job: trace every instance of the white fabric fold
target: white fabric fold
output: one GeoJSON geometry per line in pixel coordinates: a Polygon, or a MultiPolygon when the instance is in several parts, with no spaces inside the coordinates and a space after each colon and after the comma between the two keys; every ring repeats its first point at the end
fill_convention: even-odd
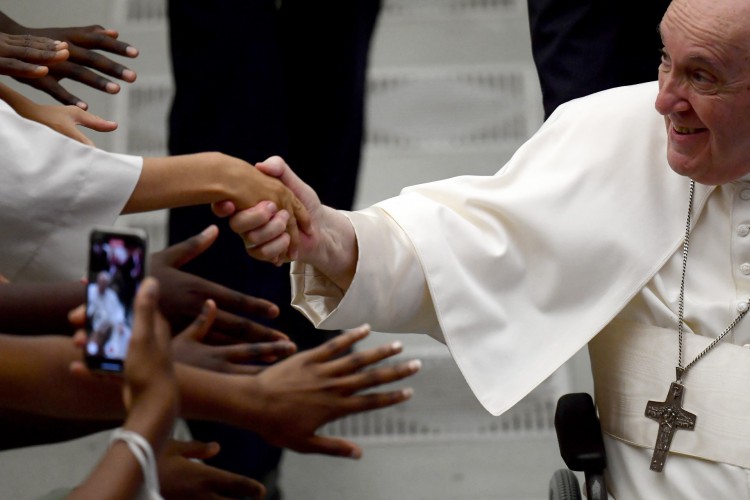
{"type": "MultiPolygon", "coordinates": [[[[525,396],[595,336],[650,279],[678,247],[682,238],[689,181],[673,172],[666,162],[665,121],[652,109],[658,88],[654,82],[606,91],[562,105],[495,176],[465,176],[407,188],[399,196],[376,204],[402,229],[415,252],[442,331],[450,351],[477,398],[492,414],[499,415],[525,396]]],[[[387,274],[374,282],[356,281],[325,320],[326,327],[344,327],[367,321],[378,331],[382,322],[391,331],[406,331],[389,320],[387,311],[362,306],[364,299],[347,301],[347,294],[379,296],[383,293],[405,293],[389,297],[390,302],[403,303],[414,288],[403,275],[391,273],[373,257],[379,250],[361,254],[356,275],[387,274]],[[336,321],[343,316],[350,325],[336,321]]],[[[393,231],[365,236],[369,228],[352,218],[362,248],[375,241],[400,241],[393,231]]],[[[712,188],[697,186],[695,212],[701,210],[712,188]]]]}

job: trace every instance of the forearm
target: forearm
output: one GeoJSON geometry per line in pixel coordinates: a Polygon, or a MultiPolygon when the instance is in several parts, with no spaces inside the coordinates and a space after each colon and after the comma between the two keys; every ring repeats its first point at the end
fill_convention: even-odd
{"type": "Polygon", "coordinates": [[[143,169],[134,191],[124,208],[122,213],[130,213],[193,205],[207,204],[227,200],[237,201],[244,195],[251,196],[253,191],[260,191],[259,182],[264,175],[255,172],[253,167],[245,162],[221,153],[211,152],[154,158],[144,158],[143,169]]]}
{"type": "Polygon", "coordinates": [[[74,489],[66,498],[70,500],[80,499],[85,500],[93,498],[105,498],[113,500],[137,498],[144,479],[140,464],[125,442],[118,441],[108,448],[102,458],[97,464],[83,483],[74,489]]]}
{"type": "Polygon", "coordinates": [[[67,317],[69,311],[84,302],[85,296],[85,289],[83,283],[77,282],[66,282],[62,283],[11,283],[0,286],[0,331],[12,334],[34,334],[43,333],[70,334],[74,331],[67,317]]]}
{"type": "Polygon", "coordinates": [[[82,359],[82,352],[75,346],[70,338],[55,336],[21,337],[9,335],[0,335],[0,358],[4,359],[0,366],[0,405],[5,408],[61,418],[104,419],[120,419],[125,415],[119,383],[105,378],[75,376],[70,370],[70,362],[82,359]]]}
{"type": "Polygon", "coordinates": [[[224,423],[252,430],[263,430],[254,428],[253,416],[262,411],[262,402],[254,396],[257,380],[255,376],[222,374],[175,362],[175,372],[177,377],[180,395],[181,415],[186,418],[200,420],[220,421],[224,423]]]}
{"type": "Polygon", "coordinates": [[[144,158],[142,171],[133,193],[124,208],[122,213],[132,213],[221,201],[223,193],[222,174],[219,168],[221,156],[219,153],[201,153],[197,154],[154,158],[144,158]]]}

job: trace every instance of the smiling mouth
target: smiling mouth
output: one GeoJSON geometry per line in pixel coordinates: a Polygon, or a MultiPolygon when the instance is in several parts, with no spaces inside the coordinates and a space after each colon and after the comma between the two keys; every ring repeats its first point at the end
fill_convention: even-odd
{"type": "Polygon", "coordinates": [[[693,128],[678,126],[673,124],[672,128],[677,134],[682,135],[688,135],[702,132],[706,130],[705,128],[693,128]]]}

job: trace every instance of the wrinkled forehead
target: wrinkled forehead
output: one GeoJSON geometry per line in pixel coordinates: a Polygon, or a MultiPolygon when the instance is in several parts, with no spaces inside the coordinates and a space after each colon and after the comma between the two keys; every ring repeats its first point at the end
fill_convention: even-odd
{"type": "Polygon", "coordinates": [[[662,19],[659,29],[665,49],[673,57],[680,55],[688,60],[708,60],[734,74],[750,72],[750,0],[673,0],[662,19]]]}
{"type": "Polygon", "coordinates": [[[683,31],[689,36],[701,39],[734,45],[750,46],[750,0],[672,0],[661,22],[660,29],[677,29],[683,31]]]}

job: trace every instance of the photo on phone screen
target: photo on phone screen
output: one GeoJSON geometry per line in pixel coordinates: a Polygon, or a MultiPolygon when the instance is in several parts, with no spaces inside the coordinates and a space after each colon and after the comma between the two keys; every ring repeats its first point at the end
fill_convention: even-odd
{"type": "Polygon", "coordinates": [[[109,372],[122,372],[131,333],[133,318],[133,303],[136,292],[146,273],[146,233],[140,229],[122,228],[95,228],[90,235],[88,281],[86,292],[86,322],[87,338],[84,351],[87,366],[93,370],[109,372]]]}

